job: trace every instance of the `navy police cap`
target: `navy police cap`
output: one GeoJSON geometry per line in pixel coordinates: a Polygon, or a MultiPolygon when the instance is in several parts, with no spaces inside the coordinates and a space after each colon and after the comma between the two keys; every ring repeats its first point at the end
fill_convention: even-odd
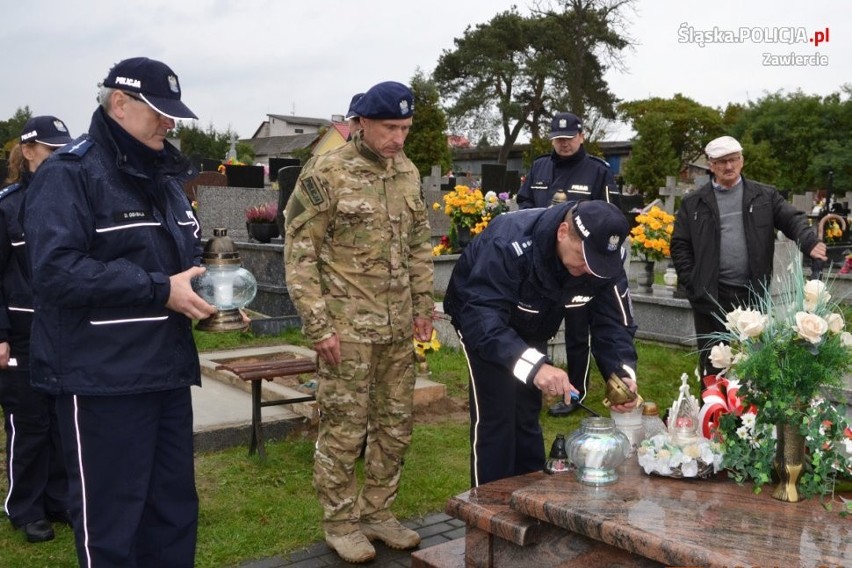
{"type": "Polygon", "coordinates": [[[157,112],[173,119],[195,119],[199,118],[181,101],[181,91],[177,76],[166,64],[146,57],[137,57],[123,60],[113,66],[103,83],[107,87],[134,93],[138,93],[141,99],[157,112]]]}
{"type": "Polygon", "coordinates": [[[406,86],[398,82],[388,81],[372,86],[356,103],[352,111],[358,116],[370,119],[403,119],[411,117],[414,112],[414,97],[412,91],[406,86]]]}
{"type": "Polygon", "coordinates": [[[48,146],[56,148],[63,146],[71,142],[72,138],[64,122],[56,117],[48,115],[31,117],[25,124],[20,135],[20,142],[23,144],[36,142],[48,146]]]}
{"type": "Polygon", "coordinates": [[[590,200],[580,202],[572,208],[572,218],[575,230],[583,242],[582,248],[585,261],[591,273],[598,278],[613,278],[624,268],[624,253],[622,245],[629,231],[629,225],[625,216],[617,206],[602,200],[590,200]]]}
{"type": "Polygon", "coordinates": [[[573,113],[565,112],[555,114],[551,122],[551,130],[550,139],[561,138],[572,138],[582,131],[582,122],[580,118],[573,113]]]}

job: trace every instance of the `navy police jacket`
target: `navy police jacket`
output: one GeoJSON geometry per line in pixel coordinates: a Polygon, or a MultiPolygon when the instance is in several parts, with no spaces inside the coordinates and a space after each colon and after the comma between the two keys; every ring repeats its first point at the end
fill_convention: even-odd
{"type": "Polygon", "coordinates": [[[588,154],[581,146],[577,153],[567,158],[560,158],[554,150],[550,155],[540,157],[535,160],[516,197],[519,208],[549,207],[554,194],[559,190],[564,190],[569,201],[602,200],[612,203],[620,207],[620,193],[608,164],[602,159],[588,154]]]}
{"type": "Polygon", "coordinates": [[[28,171],[19,183],[12,184],[0,191],[0,273],[3,277],[0,281],[0,342],[8,342],[10,346],[10,356],[17,361],[16,371],[28,369],[30,334],[32,319],[32,294],[24,235],[20,215],[22,211],[26,187],[31,179],[28,171]]]}
{"type": "Polygon", "coordinates": [[[24,223],[31,265],[35,309],[32,332],[31,381],[35,389],[53,394],[120,395],[167,390],[201,383],[199,361],[188,318],[165,307],[170,294],[170,276],[201,263],[200,229],[182,185],[196,174],[185,158],[168,142],[147,174],[133,168],[114,138],[101,108],[94,113],[89,132],[62,148],[42,164],[27,192],[24,223]]]}
{"type": "Polygon", "coordinates": [[[555,335],[566,314],[576,307],[589,305],[592,351],[604,377],[614,373],[620,376],[635,378],[637,356],[633,342],[635,327],[625,271],[612,279],[601,279],[588,274],[578,277],[571,276],[556,254],[555,243],[557,228],[574,202],[569,202],[544,209],[522,210],[497,216],[464,250],[453,271],[444,300],[444,312],[451,316],[453,325],[462,337],[466,350],[485,360],[508,369],[518,379],[530,383],[541,365],[547,361],[544,351],[546,342],[555,335]]]}

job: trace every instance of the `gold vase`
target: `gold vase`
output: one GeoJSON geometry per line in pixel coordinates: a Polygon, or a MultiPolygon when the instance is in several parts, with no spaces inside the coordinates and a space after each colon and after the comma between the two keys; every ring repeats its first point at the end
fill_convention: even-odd
{"type": "Polygon", "coordinates": [[[776,451],[774,465],[779,481],[772,495],[777,500],[788,502],[796,502],[800,500],[797,484],[802,472],[805,450],[805,440],[796,424],[780,423],[776,425],[777,431],[776,451]]]}

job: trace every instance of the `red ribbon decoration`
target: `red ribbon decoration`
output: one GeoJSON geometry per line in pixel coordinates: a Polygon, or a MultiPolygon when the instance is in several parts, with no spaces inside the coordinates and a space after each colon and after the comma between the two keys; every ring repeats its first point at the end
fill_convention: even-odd
{"type": "Polygon", "coordinates": [[[712,439],[713,433],[719,425],[719,421],[722,415],[732,413],[736,416],[740,416],[743,412],[744,408],[742,401],[738,395],[739,385],[737,381],[728,379],[723,376],[710,375],[703,378],[705,388],[702,394],[703,405],[700,410],[699,417],[703,436],[708,439],[712,439]]]}

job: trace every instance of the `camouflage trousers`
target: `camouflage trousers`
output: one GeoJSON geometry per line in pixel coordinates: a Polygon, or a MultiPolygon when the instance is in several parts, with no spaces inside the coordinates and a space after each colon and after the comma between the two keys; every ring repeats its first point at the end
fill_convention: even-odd
{"type": "Polygon", "coordinates": [[[335,368],[320,361],[318,368],[318,387],[316,396],[321,415],[314,462],[313,483],[324,511],[323,528],[329,534],[343,535],[355,529],[359,520],[383,520],[390,516],[389,508],[398,491],[403,457],[411,441],[413,424],[414,359],[412,339],[389,344],[341,343],[341,364],[335,368]],[[355,466],[366,438],[363,487],[358,491],[355,466]]]}

